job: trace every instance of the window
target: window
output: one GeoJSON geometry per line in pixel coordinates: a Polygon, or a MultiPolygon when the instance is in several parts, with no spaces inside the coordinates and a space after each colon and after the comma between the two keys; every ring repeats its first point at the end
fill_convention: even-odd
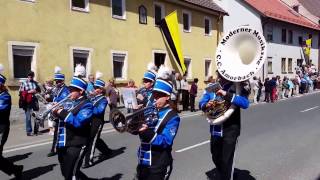
{"type": "Polygon", "coordinates": [[[211,75],[211,69],[210,71],[211,67],[211,60],[205,60],[205,77],[209,77],[207,76],[211,75]]]}
{"type": "Polygon", "coordinates": [[[27,74],[31,71],[32,67],[32,62],[34,58],[35,52],[34,54],[35,48],[35,46],[27,46],[13,45],[12,48],[13,67],[13,77],[16,78],[27,78],[27,74]]]}
{"type": "Polygon", "coordinates": [[[159,68],[160,66],[165,64],[166,53],[162,53],[154,52],[154,64],[159,68]]]}
{"type": "Polygon", "coordinates": [[[71,0],[71,9],[74,10],[78,11],[89,12],[89,0],[71,0]]]}
{"type": "Polygon", "coordinates": [[[205,17],[204,21],[205,31],[205,35],[211,36],[212,35],[211,30],[212,30],[212,26],[211,19],[207,17],[205,17]]]}
{"type": "Polygon", "coordinates": [[[139,8],[139,23],[142,24],[147,24],[147,10],[145,6],[141,5],[139,8]]]}
{"type": "Polygon", "coordinates": [[[297,59],[297,65],[298,67],[302,67],[303,61],[303,59],[297,59]]]}
{"type": "Polygon", "coordinates": [[[286,43],[287,42],[286,29],[282,29],[282,43],[286,43]]]}
{"type": "Polygon", "coordinates": [[[298,39],[299,45],[302,46],[303,44],[303,40],[302,36],[299,36],[298,39]]]}
{"type": "Polygon", "coordinates": [[[267,27],[266,30],[267,36],[267,40],[268,42],[272,42],[273,40],[273,27],[267,27]]]}
{"type": "Polygon", "coordinates": [[[186,77],[189,79],[193,78],[192,77],[192,73],[191,62],[191,58],[184,58],[184,62],[186,67],[186,77]]]}
{"type": "Polygon", "coordinates": [[[290,30],[288,32],[288,43],[291,44],[293,43],[293,32],[294,31],[290,30]]]}
{"type": "Polygon", "coordinates": [[[80,64],[85,67],[86,71],[85,77],[86,77],[89,71],[88,70],[88,64],[89,60],[90,52],[89,50],[75,49],[73,49],[73,70],[75,70],[76,65],[80,64]]]}
{"type": "Polygon", "coordinates": [[[267,69],[268,67],[267,71],[268,69],[268,74],[273,74],[272,67],[272,57],[268,57],[267,59],[268,59],[267,63],[268,61],[268,66],[267,69]]]}
{"type": "Polygon", "coordinates": [[[155,12],[154,17],[155,21],[155,25],[160,25],[161,20],[164,18],[164,6],[161,4],[158,3],[154,4],[154,14],[155,12]]]}
{"type": "Polygon", "coordinates": [[[184,32],[191,32],[191,13],[186,11],[185,11],[181,14],[183,14],[183,28],[184,32]]]}
{"type": "Polygon", "coordinates": [[[287,73],[286,68],[286,58],[282,58],[281,63],[281,72],[283,73],[287,73]]]}
{"type": "Polygon", "coordinates": [[[292,58],[288,58],[288,72],[291,73],[293,72],[292,67],[292,58]]]}
{"type": "Polygon", "coordinates": [[[111,0],[112,13],[112,17],[114,18],[121,19],[126,19],[126,15],[125,8],[126,10],[125,0],[111,0]]]}
{"type": "Polygon", "coordinates": [[[114,52],[112,53],[113,69],[113,77],[116,79],[126,79],[126,69],[127,53],[119,52],[114,52]]]}

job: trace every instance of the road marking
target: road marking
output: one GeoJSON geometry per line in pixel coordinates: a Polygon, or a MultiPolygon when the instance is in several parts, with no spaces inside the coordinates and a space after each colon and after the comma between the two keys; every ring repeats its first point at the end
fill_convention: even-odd
{"type": "Polygon", "coordinates": [[[187,147],[176,151],[174,151],[178,153],[181,152],[189,150],[199,146],[201,146],[210,142],[210,140],[208,140],[203,142],[187,147]]]}
{"type": "MultiPolygon", "coordinates": [[[[46,139],[44,140],[38,141],[31,143],[26,143],[13,146],[9,147],[4,149],[3,153],[7,153],[15,151],[23,150],[45,145],[53,143],[51,139],[46,139]]],[[[102,134],[110,133],[112,132],[116,132],[116,130],[112,127],[107,127],[106,129],[105,127],[101,133],[102,134]]],[[[187,114],[180,117],[183,118],[195,116],[202,114],[200,113],[191,113],[187,114]]]]}
{"type": "Polygon", "coordinates": [[[309,108],[302,111],[299,112],[305,112],[315,109],[319,108],[319,106],[314,106],[316,107],[309,108]]]}

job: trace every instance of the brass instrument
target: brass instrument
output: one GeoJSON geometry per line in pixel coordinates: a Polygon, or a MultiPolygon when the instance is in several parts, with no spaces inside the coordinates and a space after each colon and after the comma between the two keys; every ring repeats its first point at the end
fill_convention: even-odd
{"type": "Polygon", "coordinates": [[[146,124],[151,125],[158,119],[157,112],[154,106],[149,106],[144,108],[136,110],[135,112],[124,115],[120,110],[116,109],[115,109],[110,112],[110,117],[109,115],[110,122],[117,131],[121,133],[126,132],[130,133],[134,135],[138,134],[138,130],[142,127],[142,124],[146,124]]]}
{"type": "Polygon", "coordinates": [[[62,100],[60,102],[53,105],[52,104],[52,103],[47,105],[49,105],[52,107],[47,107],[47,108],[44,112],[40,113],[32,113],[32,116],[35,117],[36,121],[38,122],[41,127],[44,127],[44,121],[50,113],[51,113],[55,110],[59,108],[62,108],[60,107],[64,105],[63,104],[70,100],[70,96],[72,95],[70,95],[68,96],[62,100]]]}

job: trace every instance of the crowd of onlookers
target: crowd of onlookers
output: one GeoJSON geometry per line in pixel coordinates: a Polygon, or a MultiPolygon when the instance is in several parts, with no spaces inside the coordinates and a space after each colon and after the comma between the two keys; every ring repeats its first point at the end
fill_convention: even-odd
{"type": "Polygon", "coordinates": [[[264,82],[259,78],[254,77],[250,84],[251,84],[252,93],[253,97],[253,102],[256,103],[263,101],[266,102],[274,102],[280,99],[287,98],[301,94],[312,92],[316,89],[320,89],[320,74],[316,70],[315,65],[304,65],[296,68],[296,73],[293,78],[289,78],[285,75],[282,79],[280,76],[275,76],[271,78],[266,78],[264,82]],[[264,99],[260,98],[264,95],[264,99]]]}

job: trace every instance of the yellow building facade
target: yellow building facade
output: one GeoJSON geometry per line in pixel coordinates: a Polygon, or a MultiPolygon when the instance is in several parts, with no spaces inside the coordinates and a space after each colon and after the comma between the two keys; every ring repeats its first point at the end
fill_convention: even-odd
{"type": "Polygon", "coordinates": [[[72,76],[75,63],[82,63],[87,67],[87,74],[93,74],[97,71],[101,71],[105,75],[102,79],[107,80],[114,77],[117,84],[124,84],[130,79],[134,79],[139,86],[148,63],[156,61],[175,68],[173,57],[166,44],[160,29],[155,23],[159,14],[163,17],[174,11],[177,11],[180,25],[183,56],[186,60],[188,68],[188,79],[199,78],[200,88],[204,86],[203,81],[206,75],[214,75],[215,67],[214,58],[219,34],[222,26],[223,12],[195,4],[182,0],[173,1],[159,0],[83,0],[83,4],[70,0],[61,0],[57,1],[49,0],[0,0],[0,20],[2,24],[0,31],[0,62],[5,68],[4,74],[7,78],[7,84],[13,97],[14,103],[17,102],[17,90],[27,71],[32,70],[36,73],[36,81],[43,82],[53,77],[55,66],[60,66],[68,82],[72,76]]]}

